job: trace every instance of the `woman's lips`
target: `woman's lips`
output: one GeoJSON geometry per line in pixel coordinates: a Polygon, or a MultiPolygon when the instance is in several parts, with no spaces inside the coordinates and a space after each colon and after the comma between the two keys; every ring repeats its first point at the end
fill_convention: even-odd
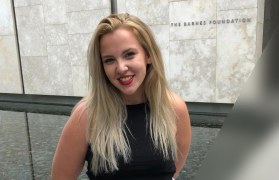
{"type": "Polygon", "coordinates": [[[118,78],[119,83],[122,85],[128,85],[132,83],[134,77],[132,74],[131,76],[127,76],[118,78]]]}

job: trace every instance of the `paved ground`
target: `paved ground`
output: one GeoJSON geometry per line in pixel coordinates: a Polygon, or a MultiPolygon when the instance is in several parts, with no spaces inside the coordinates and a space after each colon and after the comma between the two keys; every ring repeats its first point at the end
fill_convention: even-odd
{"type": "MultiPolygon", "coordinates": [[[[64,125],[68,118],[68,116],[64,116],[40,114],[18,112],[0,111],[0,170],[0,179],[3,180],[50,180],[50,172],[52,159],[58,140],[59,136],[64,125]]],[[[179,180],[191,180],[194,176],[200,166],[219,131],[219,129],[213,128],[192,127],[193,135],[192,144],[187,163],[184,167],[178,179],[179,180]]],[[[85,173],[82,173],[79,179],[87,179],[85,173]]]]}

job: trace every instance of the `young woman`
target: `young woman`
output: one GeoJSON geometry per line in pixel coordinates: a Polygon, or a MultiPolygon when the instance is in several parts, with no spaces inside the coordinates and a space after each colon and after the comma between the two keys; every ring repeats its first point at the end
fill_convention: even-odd
{"type": "Polygon", "coordinates": [[[88,169],[87,174],[90,179],[115,179],[170,180],[177,177],[185,162],[189,150],[191,138],[191,130],[189,116],[185,102],[169,89],[165,76],[161,54],[149,27],[136,17],[128,14],[109,15],[99,23],[88,48],[88,60],[90,77],[92,86],[91,91],[74,109],[62,132],[54,157],[52,169],[52,180],[66,180],[77,179],[86,161],[88,162],[88,169]]]}

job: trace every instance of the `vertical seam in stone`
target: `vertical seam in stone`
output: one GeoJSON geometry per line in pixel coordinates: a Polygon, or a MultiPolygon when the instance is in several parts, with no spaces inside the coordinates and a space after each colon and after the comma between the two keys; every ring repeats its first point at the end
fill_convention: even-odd
{"type": "MultiPolygon", "coordinates": [[[[216,44],[215,48],[216,52],[215,63],[215,91],[214,89],[215,93],[215,97],[214,101],[216,102],[218,101],[217,92],[217,87],[218,89],[217,84],[217,68],[218,52],[218,27],[216,22],[216,30],[215,34],[216,32],[215,40],[216,44]]],[[[215,19],[217,19],[219,14],[218,7],[218,0],[216,0],[215,7],[216,15],[215,19]]]]}
{"type": "Polygon", "coordinates": [[[17,26],[16,16],[15,11],[14,0],[11,0],[11,6],[12,14],[14,22],[14,29],[16,44],[17,51],[18,57],[19,66],[20,76],[22,91],[23,94],[25,94],[24,80],[23,75],[22,66],[21,57],[19,43],[18,33],[17,26]]]}
{"type": "Polygon", "coordinates": [[[259,16],[259,1],[257,1],[257,5],[256,12],[257,10],[256,17],[256,44],[254,58],[254,63],[255,65],[260,56],[258,56],[259,42],[258,44],[259,39],[258,35],[260,34],[258,34],[259,24],[258,26],[259,22],[259,18],[258,20],[259,16]]]}
{"type": "MultiPolygon", "coordinates": [[[[168,5],[168,24],[167,22],[168,28],[168,55],[167,59],[168,57],[167,67],[168,65],[167,70],[166,74],[167,73],[166,75],[168,76],[166,78],[168,82],[168,86],[170,86],[170,80],[169,82],[170,78],[170,72],[171,74],[170,69],[170,38],[171,40],[170,35],[171,37],[170,32],[170,6],[171,2],[169,0],[168,5]]],[[[164,67],[165,69],[167,68],[165,67],[164,67]]],[[[171,86],[170,88],[172,88],[171,86]]]]}
{"type": "Polygon", "coordinates": [[[30,134],[29,123],[27,113],[28,112],[24,112],[25,116],[26,126],[27,138],[28,144],[28,148],[30,163],[32,178],[32,180],[35,180],[34,170],[33,159],[32,153],[31,138],[30,134]]]}

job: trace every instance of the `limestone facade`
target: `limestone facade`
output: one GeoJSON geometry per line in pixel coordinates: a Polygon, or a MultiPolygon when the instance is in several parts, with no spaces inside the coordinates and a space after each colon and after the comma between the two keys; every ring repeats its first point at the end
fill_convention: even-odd
{"type": "MultiPolygon", "coordinates": [[[[186,101],[199,102],[215,102],[234,103],[246,81],[251,73],[261,53],[263,30],[264,0],[249,0],[245,1],[237,0],[224,0],[220,1],[210,0],[185,0],[117,0],[117,6],[118,12],[127,12],[139,17],[150,26],[162,51],[167,77],[171,87],[186,101]]],[[[21,69],[25,94],[36,94],[74,96],[82,96],[86,94],[88,78],[86,58],[87,47],[93,31],[100,19],[110,14],[111,5],[109,0],[92,1],[88,0],[81,1],[69,0],[14,0],[15,19],[12,13],[11,0],[0,0],[1,4],[0,29],[0,93],[22,93],[21,74],[21,69]],[[19,47],[17,51],[17,42],[19,47]]]]}

